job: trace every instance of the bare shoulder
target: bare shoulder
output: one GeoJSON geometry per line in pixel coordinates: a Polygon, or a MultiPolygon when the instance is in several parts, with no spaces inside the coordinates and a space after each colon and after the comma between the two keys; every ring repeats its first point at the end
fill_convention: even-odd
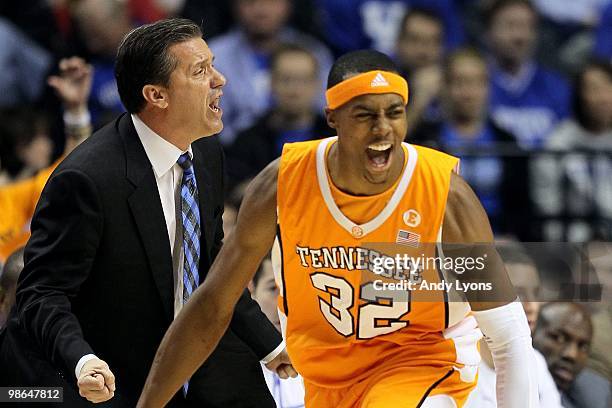
{"type": "Polygon", "coordinates": [[[443,230],[443,241],[451,243],[454,242],[489,242],[493,240],[493,236],[487,215],[478,198],[470,186],[461,176],[453,173],[451,177],[450,187],[448,195],[443,230]]]}

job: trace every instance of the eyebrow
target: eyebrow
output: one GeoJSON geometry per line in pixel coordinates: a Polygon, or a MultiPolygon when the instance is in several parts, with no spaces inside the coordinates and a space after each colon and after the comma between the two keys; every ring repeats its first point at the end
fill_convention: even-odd
{"type": "MultiPolygon", "coordinates": [[[[378,109],[374,109],[365,105],[355,105],[353,108],[354,111],[360,110],[364,110],[370,112],[374,112],[378,109]]],[[[403,106],[403,104],[399,102],[393,104],[386,108],[385,107],[385,111],[392,110],[399,108],[403,106]]]]}
{"type": "Polygon", "coordinates": [[[579,342],[582,342],[590,344],[591,342],[592,341],[587,338],[589,337],[582,337],[579,333],[578,336],[575,335],[570,331],[563,327],[559,327],[556,331],[561,333],[567,337],[568,337],[579,342]]]}
{"type": "Polygon", "coordinates": [[[405,105],[402,104],[404,103],[398,102],[393,104],[388,108],[386,109],[388,110],[392,110],[394,109],[401,108],[405,105]]]}
{"type": "Polygon", "coordinates": [[[197,66],[202,65],[206,65],[206,64],[214,62],[215,58],[213,55],[212,59],[208,57],[205,58],[197,61],[191,64],[190,69],[192,69],[197,66]]]}
{"type": "Polygon", "coordinates": [[[374,110],[367,106],[363,105],[355,105],[353,108],[354,111],[361,110],[370,111],[374,111],[374,110]]]}

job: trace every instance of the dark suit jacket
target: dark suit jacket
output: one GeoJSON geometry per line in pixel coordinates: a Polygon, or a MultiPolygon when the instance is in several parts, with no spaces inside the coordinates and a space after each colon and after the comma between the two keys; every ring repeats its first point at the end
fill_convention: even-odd
{"type": "MultiPolygon", "coordinates": [[[[75,366],[83,355],[93,353],[107,362],[116,377],[117,393],[107,406],[133,407],[143,386],[158,345],[173,319],[173,277],[170,245],[154,173],[129,115],[125,114],[88,138],[58,166],[45,187],[32,221],[32,236],[25,250],[25,267],[18,282],[16,306],[4,332],[0,356],[0,385],[64,385],[67,399],[73,398],[76,404],[86,401],[75,394],[75,366]]],[[[238,304],[230,327],[211,356],[192,378],[188,398],[201,407],[261,407],[274,406],[262,375],[259,360],[276,348],[282,339],[245,290],[238,304]]],[[[220,247],[222,239],[223,185],[223,155],[218,141],[213,136],[193,144],[195,173],[198,184],[202,225],[200,275],[203,280],[220,247]]],[[[188,406],[179,392],[174,402],[188,406]]]]}

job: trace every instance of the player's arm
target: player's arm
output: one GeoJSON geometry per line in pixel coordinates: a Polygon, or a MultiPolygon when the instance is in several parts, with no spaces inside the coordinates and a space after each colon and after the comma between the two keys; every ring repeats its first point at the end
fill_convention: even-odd
{"type": "Polygon", "coordinates": [[[516,294],[499,255],[495,248],[493,235],[487,215],[480,202],[471,188],[461,177],[453,173],[450,187],[442,232],[443,253],[445,257],[456,258],[467,258],[480,259],[485,268],[471,268],[463,273],[456,273],[456,278],[463,283],[491,283],[492,291],[470,291],[465,293],[472,310],[476,311],[490,309],[510,303],[516,299],[516,294]]]}
{"type": "Polygon", "coordinates": [[[456,273],[456,278],[463,283],[491,283],[491,290],[478,290],[466,292],[466,296],[493,356],[497,376],[496,391],[498,406],[504,408],[532,408],[538,406],[537,381],[529,326],[520,302],[516,301],[516,295],[500,257],[495,248],[493,236],[487,216],[479,201],[472,190],[462,178],[453,174],[447,204],[442,235],[444,255],[452,258],[459,257],[470,257],[474,259],[481,257],[483,268],[472,268],[460,274],[456,273]]]}
{"type": "Polygon", "coordinates": [[[272,246],[276,232],[276,200],[278,160],[266,167],[253,181],[248,188],[239,213],[235,230],[223,245],[204,282],[195,292],[169,328],[161,343],[156,355],[137,407],[163,407],[211,353],[226,330],[232,317],[234,307],[243,290],[251,279],[262,259],[272,246]]]}

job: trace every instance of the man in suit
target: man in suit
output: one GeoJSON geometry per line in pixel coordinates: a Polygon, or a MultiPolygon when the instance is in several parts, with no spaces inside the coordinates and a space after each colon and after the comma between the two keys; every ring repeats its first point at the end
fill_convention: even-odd
{"type": "MultiPolygon", "coordinates": [[[[128,112],[93,135],[61,163],[45,187],[32,222],[32,235],[25,252],[25,267],[18,284],[16,307],[4,333],[0,351],[0,385],[39,386],[64,386],[64,402],[72,407],[107,401],[106,407],[134,407],[164,332],[206,274],[222,244],[223,174],[222,151],[216,138],[203,137],[218,133],[223,128],[219,103],[225,79],[212,65],[213,57],[198,26],[187,20],[171,19],[140,27],[126,36],[118,50],[115,73],[122,101],[128,112]]],[[[271,407],[275,405],[266,387],[258,360],[282,375],[293,374],[281,337],[245,290],[234,312],[232,323],[210,358],[173,398],[171,406],[240,407],[271,407]]]]}

